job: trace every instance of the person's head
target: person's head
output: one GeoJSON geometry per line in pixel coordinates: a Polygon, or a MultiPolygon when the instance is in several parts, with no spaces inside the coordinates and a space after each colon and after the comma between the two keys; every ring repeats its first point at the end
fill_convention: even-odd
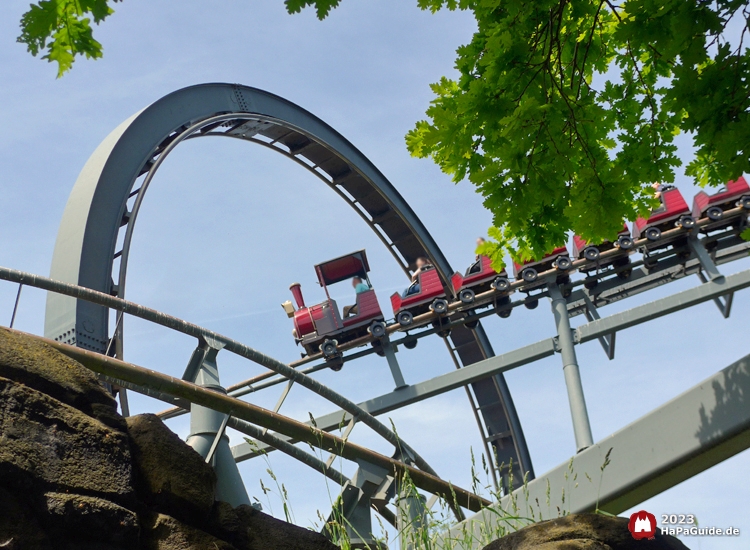
{"type": "Polygon", "coordinates": [[[362,277],[356,276],[352,278],[352,286],[355,287],[359,284],[363,283],[362,277]]]}
{"type": "Polygon", "coordinates": [[[429,264],[429,260],[427,258],[423,257],[418,257],[415,262],[417,269],[423,268],[424,267],[429,264]]]}
{"type": "Polygon", "coordinates": [[[482,245],[486,242],[484,238],[482,237],[478,237],[476,241],[477,248],[482,245]]]}

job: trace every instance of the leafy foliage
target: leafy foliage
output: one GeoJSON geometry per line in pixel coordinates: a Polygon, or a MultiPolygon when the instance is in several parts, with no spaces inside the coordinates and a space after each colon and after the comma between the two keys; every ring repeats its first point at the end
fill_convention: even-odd
{"type": "MultiPolygon", "coordinates": [[[[21,35],[17,38],[18,42],[26,44],[29,52],[36,57],[41,52],[46,51],[42,58],[58,64],[58,78],[71,68],[76,55],[84,55],[88,58],[98,58],[102,56],[102,45],[94,39],[89,16],[98,24],[113,12],[108,0],[43,0],[33,5],[23,15],[21,21],[21,35]]],[[[121,0],[110,0],[114,3],[121,0]]]]}
{"type": "Polygon", "coordinates": [[[497,267],[508,251],[516,258],[538,257],[565,242],[571,230],[592,242],[614,238],[625,220],[646,214],[653,205],[651,182],[673,182],[680,163],[673,140],[681,132],[690,132],[697,152],[685,171],[701,185],[719,185],[750,170],[750,50],[742,42],[748,29],[748,2],[736,0],[627,0],[619,4],[605,0],[417,0],[422,10],[472,10],[479,27],[470,43],[458,49],[456,66],[461,76],[456,80],[444,78],[432,86],[435,97],[427,111],[428,120],[418,122],[405,138],[410,152],[417,157],[430,157],[456,182],[468,179],[484,197],[484,204],[493,214],[492,240],[478,250],[492,257],[497,267]],[[745,23],[739,44],[730,46],[725,33],[731,19],[745,23]]]}
{"type": "MultiPolygon", "coordinates": [[[[682,132],[692,136],[696,154],[684,171],[700,185],[719,185],[750,170],[750,49],[743,44],[750,16],[747,0],[622,0],[470,0],[417,0],[418,7],[433,12],[443,9],[472,11],[478,28],[471,41],[457,50],[456,67],[460,76],[455,80],[444,78],[431,86],[435,95],[426,115],[405,138],[412,155],[431,158],[456,182],[467,180],[474,184],[493,216],[492,240],[481,248],[499,267],[508,251],[515,258],[539,257],[564,242],[571,231],[593,243],[614,238],[625,220],[646,214],[653,205],[651,182],[673,182],[681,162],[676,153],[674,138],[682,132]],[[739,23],[742,30],[735,44],[728,40],[727,25],[739,23]]],[[[45,59],[58,62],[59,76],[70,68],[76,55],[101,57],[101,46],[92,36],[89,13],[97,24],[112,13],[111,0],[42,0],[23,15],[21,40],[34,56],[46,48],[45,59]]],[[[341,0],[284,0],[290,14],[311,6],[323,20],[341,0]]]]}
{"type": "Polygon", "coordinates": [[[339,5],[341,0],[285,0],[285,5],[287,10],[290,14],[294,13],[298,13],[304,8],[310,6],[315,6],[317,17],[322,20],[329,14],[331,10],[339,5]]]}

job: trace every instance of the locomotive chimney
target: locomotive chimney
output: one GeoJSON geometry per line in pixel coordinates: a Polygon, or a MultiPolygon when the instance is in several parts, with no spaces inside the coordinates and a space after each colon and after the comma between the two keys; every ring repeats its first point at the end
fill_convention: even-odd
{"type": "Polygon", "coordinates": [[[298,308],[302,308],[306,307],[304,301],[301,290],[301,286],[300,283],[294,283],[289,287],[297,304],[298,308]]]}

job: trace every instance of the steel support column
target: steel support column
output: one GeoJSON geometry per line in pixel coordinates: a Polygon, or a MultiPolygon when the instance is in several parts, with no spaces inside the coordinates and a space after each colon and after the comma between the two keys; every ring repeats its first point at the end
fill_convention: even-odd
{"type": "Polygon", "coordinates": [[[396,346],[391,343],[389,338],[386,335],[381,341],[381,345],[393,377],[395,385],[395,389],[399,389],[407,385],[405,381],[397,359],[395,355],[396,351],[397,351],[396,346]]]}
{"type": "MultiPolygon", "coordinates": [[[[200,405],[191,404],[190,434],[186,442],[204,458],[208,458],[216,473],[217,480],[216,491],[216,499],[237,506],[243,504],[250,505],[251,503],[229,445],[229,439],[225,432],[228,415],[200,405]]],[[[202,347],[206,352],[200,365],[195,380],[196,384],[219,393],[226,394],[225,390],[220,384],[219,375],[216,357],[221,348],[210,342],[202,347]]]]}
{"type": "Polygon", "coordinates": [[[374,500],[384,506],[392,496],[393,478],[389,476],[389,471],[363,460],[357,460],[358,469],[350,481],[346,483],[338,500],[328,520],[328,524],[338,524],[338,530],[346,531],[352,550],[365,549],[375,550],[381,547],[373,535],[371,512],[374,500]]]}
{"type": "Polygon", "coordinates": [[[400,550],[414,550],[422,545],[419,544],[420,536],[426,532],[428,522],[426,517],[427,513],[426,500],[424,496],[419,493],[413,485],[400,482],[398,484],[398,495],[396,504],[397,508],[397,528],[399,535],[399,540],[400,550]]]}
{"type": "Polygon", "coordinates": [[[563,368],[572,418],[577,452],[579,452],[593,444],[593,440],[577,360],[574,341],[567,309],[567,302],[557,285],[552,282],[549,287],[552,309],[555,318],[557,330],[557,341],[563,364],[563,368]]]}

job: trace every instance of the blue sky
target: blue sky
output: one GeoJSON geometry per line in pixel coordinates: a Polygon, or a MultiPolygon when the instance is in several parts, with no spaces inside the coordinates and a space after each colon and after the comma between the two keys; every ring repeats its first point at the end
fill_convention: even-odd
{"type": "MultiPolygon", "coordinates": [[[[29,1],[7,0],[0,5],[0,190],[0,265],[47,275],[64,204],[80,169],[99,142],[124,119],[174,89],[205,82],[236,82],[264,89],[295,102],[325,120],[361,149],[390,179],[425,223],[454,267],[461,270],[472,260],[475,237],[484,234],[491,220],[469,183],[455,185],[429,161],[410,158],[402,137],[422,116],[431,96],[428,84],[453,73],[454,48],[469,40],[475,24],[467,13],[423,13],[409,0],[348,0],[325,21],[319,23],[311,11],[289,17],[280,0],[214,2],[131,0],[117,5],[117,14],[96,31],[106,53],[100,61],[78,61],[71,73],[56,81],[54,66],[30,57],[16,41],[18,20],[29,1]]],[[[196,140],[177,147],[156,176],[138,220],[128,273],[128,298],[229,335],[284,361],[298,358],[290,323],[278,304],[290,298],[288,284],[299,280],[308,303],[320,300],[312,265],[355,249],[366,248],[372,269],[371,278],[385,310],[389,294],[405,285],[405,278],[381,243],[338,197],[302,168],[267,150],[231,140],[196,140]]],[[[608,361],[595,342],[579,347],[578,353],[595,441],[610,434],[746,354],[750,293],[737,294],[731,319],[724,321],[711,303],[619,333],[616,360],[608,361]]],[[[559,356],[511,372],[507,375],[538,475],[567,460],[575,449],[559,356]]],[[[481,441],[462,389],[389,415],[401,433],[442,475],[460,485],[470,486],[470,448],[480,453],[481,441]]],[[[693,513],[703,525],[733,525],[750,534],[747,510],[749,453],[745,452],[643,504],[654,513],[693,513]]],[[[181,375],[195,341],[127,317],[125,360],[174,375],[181,375]]],[[[327,514],[329,498],[324,479],[276,452],[269,460],[288,490],[297,523],[310,526],[318,509],[327,514]]],[[[547,303],[533,311],[519,310],[508,320],[490,319],[485,325],[497,354],[551,336],[555,327],[547,303]]],[[[322,372],[319,379],[357,402],[393,389],[384,359],[370,357],[348,365],[341,373],[322,372]]],[[[438,339],[398,353],[407,382],[421,381],[454,368],[438,339]]],[[[42,334],[45,293],[25,288],[16,325],[21,330],[42,334]]],[[[332,407],[303,389],[294,388],[281,412],[299,418],[330,411],[332,407]]],[[[228,385],[261,372],[254,364],[219,354],[223,382],[228,385]]],[[[697,278],[683,281],[601,310],[607,315],[698,284],[697,278]]],[[[253,460],[240,466],[250,494],[260,496],[259,478],[267,483],[266,464],[253,460]]],[[[748,534],[737,539],[686,540],[691,548],[742,548],[748,534]]],[[[0,324],[9,321],[17,287],[0,283],[0,324]]],[[[360,425],[351,439],[387,453],[389,447],[360,425]]],[[[135,412],[162,410],[160,403],[131,395],[135,412]]],[[[253,397],[255,403],[272,408],[281,387],[253,397]]],[[[684,177],[677,180],[688,201],[696,191],[684,177]]],[[[722,268],[727,274],[750,267],[745,259],[722,268]]],[[[183,436],[188,432],[185,417],[169,424],[183,436]]],[[[350,297],[348,287],[335,296],[341,304],[350,297]]],[[[683,156],[691,154],[688,140],[681,139],[683,156]]],[[[281,513],[279,502],[272,499],[273,513],[281,513]]]]}

